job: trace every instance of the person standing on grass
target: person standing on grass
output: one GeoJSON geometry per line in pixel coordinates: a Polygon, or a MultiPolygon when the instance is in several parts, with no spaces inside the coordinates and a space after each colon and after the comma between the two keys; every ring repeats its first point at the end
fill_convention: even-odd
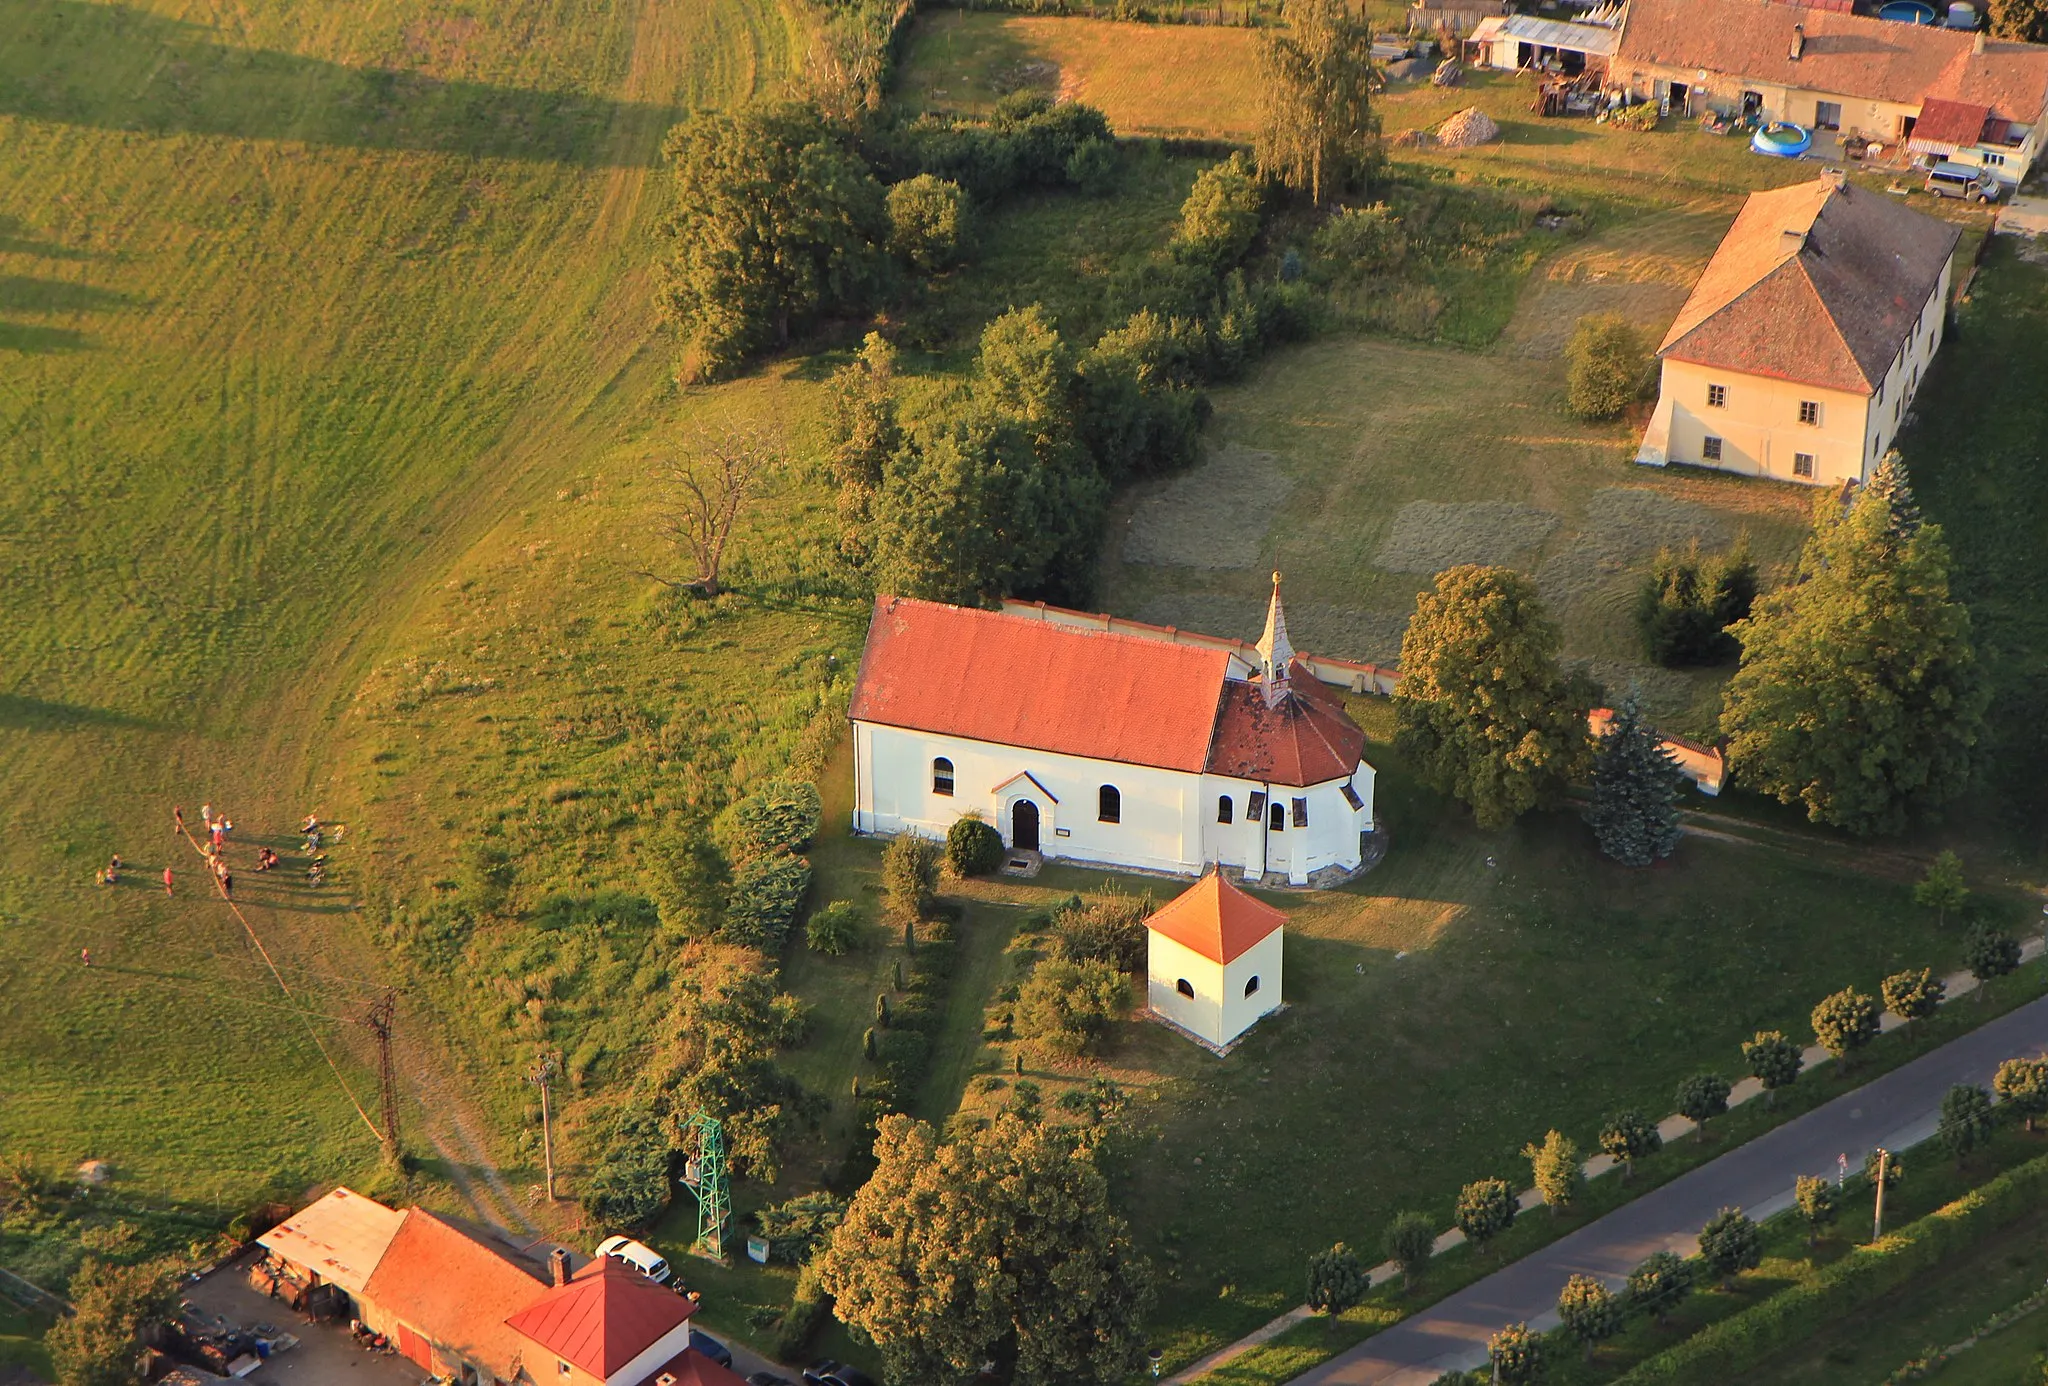
{"type": "Polygon", "coordinates": [[[212,816],[210,803],[202,804],[202,822],[210,832],[212,824],[212,816]]]}
{"type": "Polygon", "coordinates": [[[223,897],[232,900],[233,877],[231,871],[223,865],[219,878],[223,897]]]}
{"type": "Polygon", "coordinates": [[[90,968],[92,964],[91,951],[89,947],[81,948],[81,959],[84,966],[90,968]]]}
{"type": "Polygon", "coordinates": [[[173,895],[173,870],[168,865],[164,870],[162,878],[167,897],[173,895]]]}
{"type": "Polygon", "coordinates": [[[182,810],[182,806],[174,806],[174,836],[184,836],[186,831],[182,810]]]}

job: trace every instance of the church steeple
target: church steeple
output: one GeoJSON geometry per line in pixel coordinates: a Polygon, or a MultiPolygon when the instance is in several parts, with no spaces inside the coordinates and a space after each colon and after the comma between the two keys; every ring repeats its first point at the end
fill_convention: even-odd
{"type": "Polygon", "coordinates": [[[1275,571],[1273,575],[1273,588],[1263,634],[1257,646],[1262,661],[1262,692],[1268,708],[1277,706],[1289,693],[1289,670],[1294,654],[1288,634],[1280,592],[1281,573],[1275,571]]]}

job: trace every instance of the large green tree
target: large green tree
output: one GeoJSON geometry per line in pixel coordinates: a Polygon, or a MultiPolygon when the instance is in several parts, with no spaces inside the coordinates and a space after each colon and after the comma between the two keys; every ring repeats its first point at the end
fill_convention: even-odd
{"type": "Polygon", "coordinates": [[[1785,802],[1804,804],[1810,819],[1863,834],[1897,832],[1913,810],[1935,807],[1962,791],[1980,732],[1985,698],[1971,642],[1969,612],[1949,596],[1949,551],[1938,525],[1921,521],[1895,453],[1845,510],[1831,495],[1821,497],[1794,583],[1760,599],[1752,616],[1731,628],[1742,645],[1742,664],[1726,689],[1722,722],[1735,772],[1748,786],[1785,802]]]}
{"type": "Polygon", "coordinates": [[[1370,24],[1343,0],[1288,0],[1284,7],[1285,28],[1265,32],[1260,43],[1261,121],[1254,147],[1259,171],[1293,190],[1307,193],[1315,204],[1369,181],[1381,164],[1380,125],[1371,103],[1372,68],[1370,24]]]}
{"type": "Polygon", "coordinates": [[[795,103],[760,103],[729,113],[701,113],[672,130],[663,148],[674,175],[673,209],[664,226],[670,246],[662,265],[657,304],[686,342],[678,371],[686,378],[709,378],[729,371],[751,353],[789,343],[794,332],[823,313],[857,306],[873,290],[879,250],[890,232],[882,187],[850,145],[848,133],[824,120],[813,107],[795,103]]]}
{"type": "Polygon", "coordinates": [[[88,1258],[73,1278],[70,1290],[77,1312],[57,1322],[47,1337],[60,1386],[130,1386],[140,1379],[135,1366],[146,1330],[175,1316],[178,1305],[177,1276],[165,1264],[117,1265],[88,1258]]]}
{"type": "Polygon", "coordinates": [[[1394,695],[1400,745],[1433,786],[1467,803],[1481,827],[1500,828],[1560,789],[1586,763],[1590,750],[1586,719],[1593,692],[1581,679],[1567,677],[1556,660],[1563,637],[1527,578],[1507,568],[1466,565],[1441,572],[1433,589],[1420,595],[1401,647],[1403,678],[1394,695]]]}
{"type": "Polygon", "coordinates": [[[1989,0],[1989,19],[1992,33],[2002,39],[2037,43],[2048,42],[2048,0],[1989,0]]]}
{"type": "Polygon", "coordinates": [[[1592,799],[1584,815],[1604,854],[1628,866],[1647,866],[1674,853],[1681,837],[1678,802],[1685,781],[1672,758],[1642,714],[1638,691],[1632,687],[1594,753],[1591,775],[1592,799]]]}
{"type": "Polygon", "coordinates": [[[987,1127],[942,1142],[931,1126],[899,1115],[882,1119],[874,1146],[878,1166],[813,1264],[843,1323],[880,1350],[893,1380],[939,1382],[965,1380],[991,1359],[1024,1386],[1122,1381],[1137,1370],[1143,1355],[1142,1323],[1152,1300],[1149,1270],[1132,1245],[1127,1224],[1110,1206],[1107,1183],[1074,1133],[1055,1124],[1029,1124],[1003,1114],[987,1127]]]}

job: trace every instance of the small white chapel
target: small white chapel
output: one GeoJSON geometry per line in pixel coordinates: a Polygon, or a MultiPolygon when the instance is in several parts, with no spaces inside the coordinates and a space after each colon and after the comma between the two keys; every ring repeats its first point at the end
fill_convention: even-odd
{"type": "Polygon", "coordinates": [[[943,836],[957,819],[973,811],[997,828],[1008,848],[1058,859],[1196,876],[1213,864],[1236,870],[1244,879],[1302,884],[1357,869],[1374,822],[1374,769],[1361,758],[1365,736],[1333,693],[1294,656],[1276,575],[1263,636],[1254,650],[1229,641],[1184,642],[1163,628],[1150,635],[992,611],[889,596],[877,598],[850,707],[854,735],[856,832],[943,836]]]}
{"type": "Polygon", "coordinates": [[[1152,1012],[1212,1049],[1223,1052],[1259,1020],[1282,1005],[1282,960],[1285,913],[1248,895],[1218,870],[1212,870],[1193,886],[1152,914],[1148,919],[1147,1000],[1152,1012]]]}

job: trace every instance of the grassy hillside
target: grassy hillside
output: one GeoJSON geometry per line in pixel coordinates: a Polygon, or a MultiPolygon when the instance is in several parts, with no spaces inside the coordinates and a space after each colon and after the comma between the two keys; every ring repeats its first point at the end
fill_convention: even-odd
{"type": "MultiPolygon", "coordinates": [[[[692,7],[533,0],[456,10],[404,0],[326,7],[276,0],[232,8],[7,0],[0,16],[0,383],[0,1005],[1,1143],[55,1164],[102,1156],[136,1189],[232,1206],[263,1186],[294,1188],[371,1160],[374,1146],[295,1019],[257,1005],[279,999],[232,918],[198,889],[197,860],[168,837],[170,807],[224,806],[247,839],[287,848],[300,815],[344,816],[320,770],[337,720],[412,598],[517,506],[559,487],[669,404],[647,281],[661,135],[683,109],[748,95],[785,69],[793,38],[773,0],[692,7]],[[92,872],[116,851],[134,873],[122,889],[96,889],[92,872]],[[173,900],[156,881],[166,862],[185,872],[173,900]]],[[[346,837],[333,855],[339,890],[242,877],[252,919],[315,1009],[349,1019],[382,967],[342,902],[353,873],[346,837]]],[[[349,1082],[365,1091],[353,1026],[329,1026],[349,1082]]],[[[412,1026],[413,1066],[433,1067],[422,1026],[412,1026]]]]}

